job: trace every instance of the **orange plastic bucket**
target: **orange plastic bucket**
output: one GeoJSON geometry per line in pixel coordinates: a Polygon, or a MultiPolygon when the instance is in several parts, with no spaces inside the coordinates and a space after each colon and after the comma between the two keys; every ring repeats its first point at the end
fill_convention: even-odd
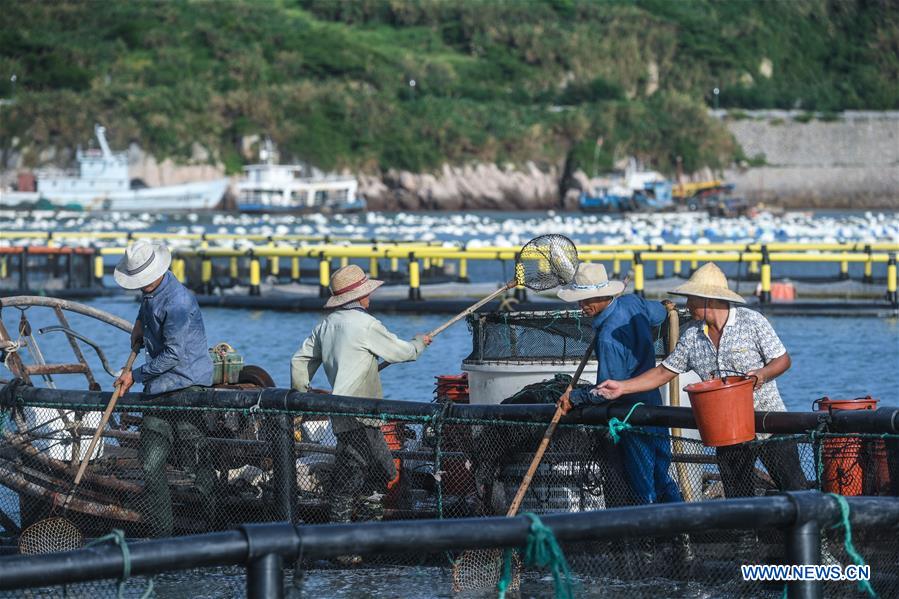
{"type": "Polygon", "coordinates": [[[753,397],[754,378],[740,375],[716,378],[686,386],[683,390],[688,393],[697,425],[703,444],[710,447],[729,446],[753,440],[755,436],[755,423],[753,397]]]}
{"type": "MultiPolygon", "coordinates": [[[[845,438],[825,438],[822,444],[821,458],[823,463],[822,486],[825,491],[848,496],[858,496],[864,493],[865,470],[862,464],[872,460],[862,459],[863,444],[862,439],[857,437],[847,437],[845,438]]],[[[817,411],[848,410],[876,410],[877,400],[869,397],[846,400],[833,400],[827,397],[815,400],[812,405],[817,411]]],[[[874,445],[873,469],[878,478],[888,475],[885,447],[881,448],[874,445]]]]}
{"type": "MultiPolygon", "coordinates": [[[[398,421],[392,421],[381,426],[381,430],[389,449],[394,450],[398,450],[403,449],[404,445],[403,432],[403,423],[398,421]]],[[[393,458],[396,469],[396,475],[392,480],[387,483],[387,493],[385,499],[385,506],[391,508],[395,507],[399,498],[401,469],[402,460],[399,458],[393,458]]]]}

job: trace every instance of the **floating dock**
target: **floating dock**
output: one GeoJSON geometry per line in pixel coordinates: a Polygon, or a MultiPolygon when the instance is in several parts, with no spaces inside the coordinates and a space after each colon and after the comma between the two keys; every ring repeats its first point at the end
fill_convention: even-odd
{"type": "MultiPolygon", "coordinates": [[[[163,239],[173,247],[172,273],[199,294],[201,305],[259,309],[320,310],[328,293],[331,272],[351,262],[364,267],[372,278],[381,278],[399,286],[395,292],[385,288],[373,297],[373,309],[386,312],[455,312],[501,285],[494,270],[511,274],[518,248],[461,246],[457,244],[400,240],[315,238],[307,236],[242,236],[234,234],[96,233],[32,233],[2,232],[3,239],[20,244],[0,247],[0,295],[49,294],[71,297],[92,297],[120,291],[104,280],[129,242],[139,238],[163,239]],[[493,279],[489,284],[469,283],[473,279],[493,279]],[[474,278],[470,271],[481,269],[474,278]]],[[[759,307],[771,313],[894,316],[899,310],[896,255],[899,243],[817,243],[616,245],[579,244],[580,260],[604,263],[614,278],[630,272],[633,292],[650,297],[662,297],[704,262],[715,261],[727,271],[735,290],[747,297],[756,296],[759,307]]],[[[509,300],[489,305],[490,309],[552,309],[553,295],[538,297],[517,288],[509,300]]]]}

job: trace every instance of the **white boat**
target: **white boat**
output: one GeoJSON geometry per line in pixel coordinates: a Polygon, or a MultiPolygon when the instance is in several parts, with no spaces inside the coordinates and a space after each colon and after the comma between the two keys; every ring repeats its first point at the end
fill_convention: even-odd
{"type": "Polygon", "coordinates": [[[76,155],[79,166],[77,176],[55,176],[38,171],[36,179],[36,191],[0,191],[0,203],[4,208],[49,207],[73,209],[115,211],[191,211],[212,209],[218,206],[227,188],[228,180],[224,179],[175,185],[132,189],[126,153],[112,153],[106,139],[104,126],[95,125],[95,132],[100,148],[84,151],[79,148],[76,155]]]}
{"type": "Polygon", "coordinates": [[[364,210],[366,206],[365,199],[357,195],[358,183],[354,177],[328,174],[304,165],[288,165],[276,164],[277,156],[270,141],[266,140],[260,152],[260,163],[244,167],[245,176],[237,185],[237,208],[242,212],[352,212],[364,210]]]}

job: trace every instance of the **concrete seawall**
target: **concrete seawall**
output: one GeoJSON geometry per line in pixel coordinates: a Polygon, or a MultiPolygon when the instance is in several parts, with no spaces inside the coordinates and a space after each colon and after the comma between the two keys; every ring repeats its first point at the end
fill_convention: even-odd
{"type": "Polygon", "coordinates": [[[727,125],[748,158],[754,161],[764,161],[764,165],[746,169],[736,168],[725,171],[726,180],[734,182],[740,194],[753,200],[761,200],[791,207],[862,208],[899,208],[899,112],[848,112],[839,114],[835,120],[805,120],[804,114],[794,111],[761,111],[741,114],[747,118],[724,117],[727,125]]]}

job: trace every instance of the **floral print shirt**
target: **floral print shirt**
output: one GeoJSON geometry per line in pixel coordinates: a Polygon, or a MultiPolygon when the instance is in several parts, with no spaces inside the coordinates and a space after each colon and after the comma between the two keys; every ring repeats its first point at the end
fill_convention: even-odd
{"type": "MultiPolygon", "coordinates": [[[[731,307],[717,349],[707,334],[707,324],[703,321],[692,321],[682,332],[675,349],[662,363],[664,367],[679,374],[692,370],[704,381],[719,376],[726,376],[736,373],[743,374],[760,368],[786,353],[786,349],[765,317],[752,309],[731,307]]],[[[756,411],[787,411],[774,380],[770,380],[754,391],[754,406],[756,411]]]]}

